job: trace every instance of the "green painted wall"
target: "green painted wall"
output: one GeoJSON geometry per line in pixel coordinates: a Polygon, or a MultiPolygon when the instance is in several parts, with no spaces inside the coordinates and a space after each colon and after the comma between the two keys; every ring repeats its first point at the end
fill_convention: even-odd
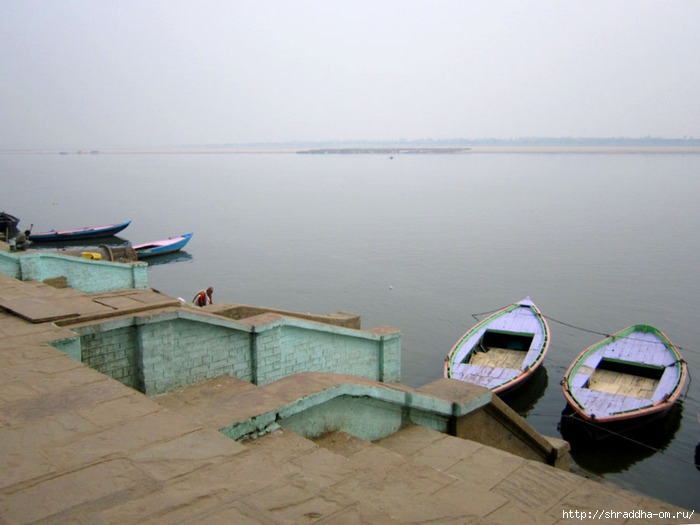
{"type": "Polygon", "coordinates": [[[126,289],[148,289],[147,270],[147,264],[142,262],[130,263],[122,263],[102,261],[95,261],[79,257],[63,255],[56,253],[20,253],[0,252],[0,272],[19,280],[31,280],[42,281],[58,277],[66,277],[68,286],[86,293],[98,293],[126,289]]]}
{"type": "Polygon", "coordinates": [[[139,365],[137,329],[133,323],[129,325],[111,330],[87,334],[81,337],[81,356],[82,362],[90,367],[139,391],[143,391],[143,380],[139,365]]]}
{"type": "Polygon", "coordinates": [[[150,395],[162,394],[184,386],[222,375],[228,375],[262,385],[296,373],[311,371],[341,373],[384,382],[400,382],[400,333],[381,335],[289,318],[253,327],[242,322],[200,314],[195,310],[185,308],[155,315],[143,314],[128,318],[72,327],[80,338],[79,349],[74,343],[70,348],[71,355],[75,354],[87,365],[131,387],[150,395]]]}
{"type": "Polygon", "coordinates": [[[400,429],[404,425],[403,406],[368,397],[339,396],[278,421],[279,425],[308,438],[315,438],[329,432],[338,431],[343,431],[365,440],[372,441],[391,435],[400,429]]]}
{"type": "Polygon", "coordinates": [[[149,395],[161,394],[184,386],[222,375],[228,375],[248,381],[252,380],[250,333],[234,325],[222,325],[206,322],[206,318],[201,320],[176,317],[162,322],[152,318],[139,326],[139,337],[141,352],[141,363],[144,379],[144,392],[149,395]]]}

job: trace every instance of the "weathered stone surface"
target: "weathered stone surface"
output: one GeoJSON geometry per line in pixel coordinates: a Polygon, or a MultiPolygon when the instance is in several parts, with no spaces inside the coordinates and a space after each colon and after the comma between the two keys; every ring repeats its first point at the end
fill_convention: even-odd
{"type": "Polygon", "coordinates": [[[91,502],[95,502],[134,487],[144,480],[144,474],[124,459],[116,459],[92,465],[43,480],[21,490],[0,494],[0,513],[7,522],[18,525],[33,522],[91,502]]]}

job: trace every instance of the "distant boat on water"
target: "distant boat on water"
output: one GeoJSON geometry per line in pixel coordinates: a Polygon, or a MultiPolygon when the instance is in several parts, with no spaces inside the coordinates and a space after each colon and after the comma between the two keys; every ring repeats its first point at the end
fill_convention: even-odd
{"type": "Polygon", "coordinates": [[[193,235],[193,231],[182,235],[152,242],[134,245],[133,248],[137,255],[138,259],[142,259],[150,257],[172,253],[180,250],[189,242],[193,235]]]}
{"type": "Polygon", "coordinates": [[[67,230],[53,230],[36,233],[31,233],[28,237],[31,241],[37,243],[89,239],[103,237],[107,237],[115,235],[128,227],[131,221],[101,226],[86,227],[77,229],[67,230]]]}
{"type": "Polygon", "coordinates": [[[0,230],[4,231],[9,230],[16,229],[20,219],[12,215],[3,211],[4,212],[0,212],[0,230]]]}

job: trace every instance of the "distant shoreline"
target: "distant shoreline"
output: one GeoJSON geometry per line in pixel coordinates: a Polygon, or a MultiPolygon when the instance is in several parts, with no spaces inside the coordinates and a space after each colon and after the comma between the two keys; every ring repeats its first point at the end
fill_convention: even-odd
{"type": "Polygon", "coordinates": [[[203,154],[208,155],[255,154],[301,154],[324,155],[422,155],[426,154],[437,155],[500,154],[526,153],[546,154],[700,154],[700,147],[689,146],[563,146],[482,146],[460,147],[341,147],[328,148],[290,147],[257,147],[145,148],[130,148],[87,150],[55,150],[51,149],[21,150],[0,150],[0,155],[79,155],[83,156],[106,155],[154,155],[203,154]]]}

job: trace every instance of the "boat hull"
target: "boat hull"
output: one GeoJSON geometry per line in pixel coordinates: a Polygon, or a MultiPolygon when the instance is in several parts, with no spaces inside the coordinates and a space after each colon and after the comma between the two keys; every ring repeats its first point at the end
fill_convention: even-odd
{"type": "Polygon", "coordinates": [[[495,313],[477,324],[464,334],[446,356],[443,376],[483,386],[498,394],[510,392],[527,380],[542,364],[549,345],[549,330],[546,320],[529,297],[495,313]]]}
{"type": "Polygon", "coordinates": [[[122,223],[68,230],[52,230],[44,232],[34,233],[29,235],[29,239],[35,243],[91,239],[96,238],[107,237],[115,235],[128,227],[131,221],[122,222],[122,223]]]}
{"type": "Polygon", "coordinates": [[[11,230],[16,229],[19,223],[19,218],[5,212],[0,212],[0,231],[11,230]]]}
{"type": "Polygon", "coordinates": [[[668,412],[679,398],[687,380],[687,366],[679,352],[662,331],[648,325],[633,325],[610,336],[587,348],[576,358],[567,371],[562,382],[562,389],[568,404],[578,417],[586,421],[601,425],[622,422],[628,423],[640,418],[646,418],[668,412]]]}
{"type": "Polygon", "coordinates": [[[174,253],[182,249],[190,240],[194,233],[192,232],[179,236],[152,242],[150,243],[145,243],[133,246],[138,258],[141,259],[162,255],[174,253]]]}

